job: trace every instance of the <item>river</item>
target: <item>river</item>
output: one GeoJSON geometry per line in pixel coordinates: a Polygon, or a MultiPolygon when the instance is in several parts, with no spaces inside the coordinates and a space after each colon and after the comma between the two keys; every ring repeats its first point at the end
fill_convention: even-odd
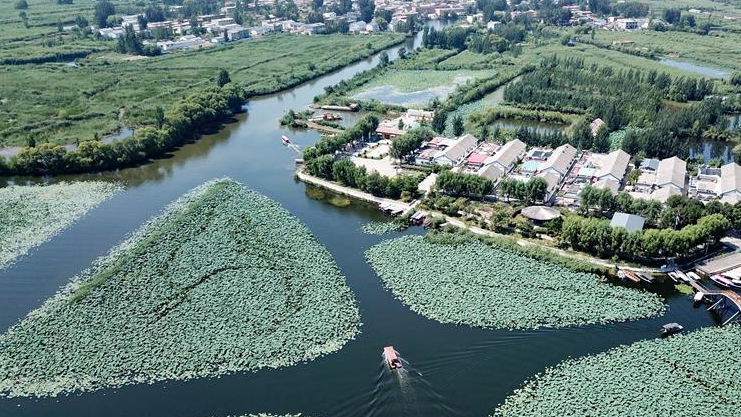
{"type": "MultiPolygon", "coordinates": [[[[357,201],[344,208],[333,205],[294,178],[293,163],[296,153],[282,146],[279,138],[285,134],[302,147],[315,143],[320,134],[312,131],[292,131],[279,127],[278,119],[284,111],[306,107],[323,88],[378,64],[377,56],[279,94],[253,99],[247,106],[249,111],[217,134],[207,136],[147,166],[106,173],[58,177],[49,181],[102,179],[121,182],[126,189],[47,243],[0,272],[0,329],[4,330],[38,306],[66,282],[178,196],[209,179],[229,176],[276,200],[303,221],[335,257],[359,303],[363,325],[361,335],[338,352],[311,362],[277,370],[263,370],[253,373],[240,373],[215,379],[201,379],[132,386],[49,399],[0,399],[0,416],[203,417],[265,412],[296,413],[318,417],[363,416],[381,417],[426,416],[486,416],[525,380],[566,358],[599,352],[626,343],[656,337],[660,324],[677,321],[690,330],[716,323],[704,309],[694,309],[688,297],[674,294],[668,298],[669,310],[664,317],[627,323],[532,331],[488,330],[436,323],[410,311],[384,289],[379,278],[365,262],[363,252],[384,238],[361,233],[360,225],[383,218],[377,209],[357,201]],[[396,374],[385,370],[381,358],[382,347],[393,344],[409,365],[404,373],[396,374]]],[[[420,36],[404,45],[408,50],[420,43],[420,36]]],[[[399,47],[387,51],[393,59],[399,47]]],[[[423,233],[418,227],[406,233],[423,233]]],[[[16,183],[36,181],[17,178],[16,183]]]]}

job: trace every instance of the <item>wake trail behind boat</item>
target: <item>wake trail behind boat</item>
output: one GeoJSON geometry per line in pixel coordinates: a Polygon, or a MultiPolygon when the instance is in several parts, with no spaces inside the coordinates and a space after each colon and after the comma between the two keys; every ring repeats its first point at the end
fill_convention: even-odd
{"type": "Polygon", "coordinates": [[[375,385],[365,405],[365,410],[361,415],[371,417],[392,416],[400,416],[427,417],[434,416],[455,417],[463,415],[448,406],[441,395],[436,392],[431,383],[424,378],[422,373],[416,369],[406,360],[400,356],[399,357],[403,364],[402,368],[390,369],[385,356],[378,366],[379,371],[376,378],[375,385]]]}

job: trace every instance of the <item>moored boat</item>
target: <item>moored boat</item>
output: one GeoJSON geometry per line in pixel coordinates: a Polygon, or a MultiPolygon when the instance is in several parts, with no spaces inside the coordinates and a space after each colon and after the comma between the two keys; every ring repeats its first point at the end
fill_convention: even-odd
{"type": "Polygon", "coordinates": [[[683,326],[682,326],[677,323],[670,323],[663,325],[661,329],[661,334],[662,336],[666,336],[677,333],[681,332],[683,330],[683,326]]]}
{"type": "Polygon", "coordinates": [[[635,283],[637,283],[641,281],[641,280],[635,273],[626,270],[625,272],[624,270],[625,279],[629,280],[635,283]]]}
{"type": "Polygon", "coordinates": [[[398,357],[395,350],[394,350],[393,346],[388,346],[383,349],[383,354],[387,364],[391,370],[395,369],[402,368],[402,362],[398,357]]]}
{"type": "Polygon", "coordinates": [[[732,285],[732,281],[724,276],[720,274],[716,274],[716,275],[709,276],[711,280],[718,285],[724,288],[730,288],[732,285]]]}

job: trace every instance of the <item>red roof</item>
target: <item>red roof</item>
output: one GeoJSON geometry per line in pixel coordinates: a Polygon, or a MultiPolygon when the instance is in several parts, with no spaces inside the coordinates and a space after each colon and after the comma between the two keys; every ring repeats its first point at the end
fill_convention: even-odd
{"type": "Polygon", "coordinates": [[[484,154],[475,153],[470,155],[467,159],[467,163],[469,164],[476,165],[482,165],[484,162],[488,157],[488,155],[484,154]]]}

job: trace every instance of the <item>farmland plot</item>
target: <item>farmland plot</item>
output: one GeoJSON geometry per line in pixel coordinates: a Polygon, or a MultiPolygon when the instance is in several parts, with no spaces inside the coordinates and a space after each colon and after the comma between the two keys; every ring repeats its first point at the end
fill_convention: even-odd
{"type": "Polygon", "coordinates": [[[442,322],[489,328],[525,328],[558,327],[630,320],[658,315],[663,312],[664,307],[660,297],[646,292],[615,286],[599,281],[596,275],[574,272],[561,266],[536,260],[510,250],[488,245],[473,238],[458,244],[428,243],[420,236],[405,236],[380,243],[366,252],[366,258],[395,296],[412,309],[426,317],[442,322]]]}
{"type": "Polygon", "coordinates": [[[45,242],[110,197],[121,188],[116,185],[98,181],[92,182],[60,183],[43,186],[13,186],[0,189],[0,260],[0,269],[6,266],[35,247],[45,242]]]}
{"type": "Polygon", "coordinates": [[[231,180],[216,180],[198,187],[176,201],[55,295],[0,337],[0,396],[49,396],[76,391],[86,391],[128,384],[216,376],[232,372],[284,367],[338,350],[358,333],[359,313],[352,295],[330,254],[297,219],[275,202],[231,180]]]}
{"type": "Polygon", "coordinates": [[[682,336],[642,341],[590,356],[565,361],[533,379],[507,399],[493,414],[497,417],[577,416],[590,417],[661,416],[691,417],[708,415],[727,416],[738,415],[741,399],[738,395],[741,389],[738,378],[741,373],[741,344],[741,326],[735,325],[722,328],[707,328],[682,336]]]}

